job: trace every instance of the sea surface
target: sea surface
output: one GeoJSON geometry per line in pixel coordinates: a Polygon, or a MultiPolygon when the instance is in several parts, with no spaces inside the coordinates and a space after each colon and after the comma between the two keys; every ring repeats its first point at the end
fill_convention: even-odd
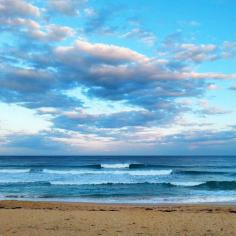
{"type": "Polygon", "coordinates": [[[236,202],[236,157],[218,156],[105,156],[51,156],[47,157],[43,156],[22,156],[6,157],[2,156],[0,159],[0,199],[32,200],[49,201],[86,202],[113,203],[143,203],[147,204],[176,203],[208,203],[212,202],[217,203],[236,202]]]}

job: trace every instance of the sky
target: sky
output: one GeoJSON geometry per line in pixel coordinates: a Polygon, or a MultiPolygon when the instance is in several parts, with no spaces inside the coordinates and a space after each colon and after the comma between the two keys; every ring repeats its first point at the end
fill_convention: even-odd
{"type": "Polygon", "coordinates": [[[99,0],[0,0],[0,155],[236,155],[236,31],[234,25],[236,21],[236,2],[232,0],[128,0],[119,0],[115,1],[99,0]]]}

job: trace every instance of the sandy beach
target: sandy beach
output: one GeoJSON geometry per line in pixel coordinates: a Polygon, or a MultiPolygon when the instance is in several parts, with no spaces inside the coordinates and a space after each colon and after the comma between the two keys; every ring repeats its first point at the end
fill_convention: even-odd
{"type": "Polygon", "coordinates": [[[0,235],[4,236],[11,235],[37,236],[70,235],[88,236],[91,235],[125,235],[129,236],[136,235],[165,235],[169,236],[176,235],[194,235],[198,236],[203,235],[236,235],[236,206],[202,205],[186,205],[156,206],[110,205],[75,203],[59,203],[37,202],[0,201],[0,235]]]}

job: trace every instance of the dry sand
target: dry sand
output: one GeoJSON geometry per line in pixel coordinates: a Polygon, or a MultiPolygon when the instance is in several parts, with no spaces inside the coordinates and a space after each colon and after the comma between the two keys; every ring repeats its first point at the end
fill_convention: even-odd
{"type": "Polygon", "coordinates": [[[185,236],[194,235],[198,236],[205,235],[227,235],[231,236],[236,235],[236,206],[213,206],[203,205],[189,206],[185,205],[181,206],[177,205],[169,206],[143,206],[111,205],[86,204],[76,203],[55,203],[33,202],[0,201],[0,235],[6,236],[10,235],[31,236],[59,236],[63,235],[67,236],[74,235],[79,236],[102,235],[125,235],[129,236],[146,235],[152,235],[156,236],[161,235],[169,236],[176,235],[185,236]]]}

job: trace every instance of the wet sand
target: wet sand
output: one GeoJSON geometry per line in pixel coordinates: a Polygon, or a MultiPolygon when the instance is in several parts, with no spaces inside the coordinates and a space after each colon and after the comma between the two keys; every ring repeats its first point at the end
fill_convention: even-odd
{"type": "Polygon", "coordinates": [[[151,235],[156,236],[161,235],[170,236],[174,235],[185,236],[194,235],[199,236],[203,235],[230,236],[236,235],[236,206],[224,205],[226,206],[214,205],[163,205],[159,206],[115,205],[90,204],[78,203],[59,203],[8,201],[0,201],[0,236],[14,235],[27,236],[59,236],[64,235],[68,236],[73,235],[79,236],[102,235],[125,235],[129,236],[138,235],[151,235]]]}

